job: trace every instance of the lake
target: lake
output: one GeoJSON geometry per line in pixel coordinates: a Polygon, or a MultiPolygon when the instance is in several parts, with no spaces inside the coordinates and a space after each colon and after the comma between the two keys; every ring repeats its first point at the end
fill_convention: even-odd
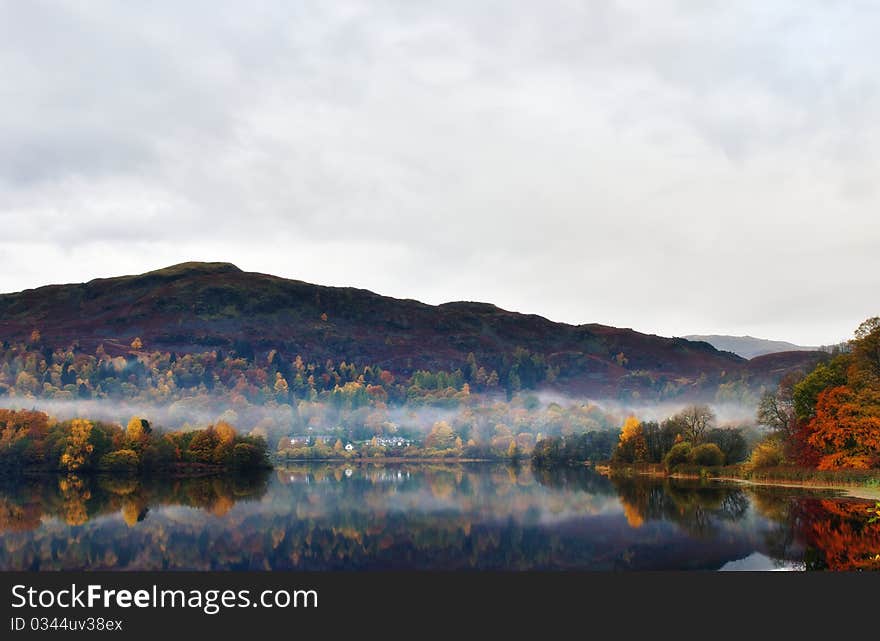
{"type": "Polygon", "coordinates": [[[609,479],[585,468],[545,470],[489,464],[419,464],[303,464],[252,477],[155,480],[91,477],[42,477],[0,481],[0,570],[100,570],[111,569],[282,570],[479,569],[530,570],[790,570],[878,568],[880,523],[868,523],[873,502],[798,489],[642,478],[609,479]]]}

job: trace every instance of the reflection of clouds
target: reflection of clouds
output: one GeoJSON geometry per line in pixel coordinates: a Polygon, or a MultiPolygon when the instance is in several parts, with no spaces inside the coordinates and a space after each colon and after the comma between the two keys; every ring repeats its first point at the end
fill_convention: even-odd
{"type": "MultiPolygon", "coordinates": [[[[11,505],[40,504],[45,515],[37,529],[5,532],[0,539],[0,569],[26,568],[38,558],[41,567],[221,569],[327,569],[399,563],[422,567],[593,568],[597,569],[702,567],[714,569],[758,551],[768,558],[798,558],[804,547],[796,545],[777,551],[770,536],[791,524],[790,516],[778,523],[761,516],[776,500],[787,502],[800,495],[765,496],[761,510],[753,504],[743,511],[737,499],[751,495],[738,489],[679,485],[673,488],[653,481],[630,481],[615,489],[611,482],[582,471],[539,476],[521,469],[512,475],[502,468],[433,465],[425,467],[389,464],[380,466],[325,465],[322,473],[315,464],[308,471],[325,479],[321,484],[289,483],[289,473],[278,474],[260,500],[236,500],[251,484],[240,484],[238,490],[216,479],[192,481],[188,491],[172,484],[156,486],[146,479],[136,491],[125,485],[103,490],[96,484],[84,504],[93,517],[73,529],[66,523],[68,503],[88,489],[69,483],[65,494],[53,487],[53,493],[14,498],[11,505]],[[191,506],[174,502],[196,500],[191,506]]],[[[848,504],[811,502],[815,522],[826,529],[808,531],[819,542],[846,541],[848,549],[857,549],[858,540],[830,536],[841,532],[852,538],[857,529],[843,530],[835,519],[849,519],[853,511],[848,504]]]]}
{"type": "Polygon", "coordinates": [[[806,569],[804,562],[796,562],[774,559],[758,552],[754,552],[746,557],[725,563],[719,570],[722,571],[802,571],[806,569]]]}
{"type": "MultiPolygon", "coordinates": [[[[331,464],[297,465],[278,473],[282,485],[303,485],[316,477],[334,484],[338,469],[346,469],[346,478],[365,483],[360,499],[346,504],[346,509],[359,514],[378,512],[426,516],[455,513],[485,522],[498,523],[511,519],[547,525],[590,516],[621,512],[614,495],[592,493],[572,487],[564,491],[539,485],[530,467],[495,466],[473,470],[459,464],[401,465],[372,464],[355,468],[336,466],[331,464]],[[400,486],[392,490],[391,485],[400,486]]],[[[333,499],[345,500],[344,494],[333,493],[329,498],[317,489],[306,494],[297,506],[297,517],[323,518],[338,510],[333,499]],[[310,505],[306,509],[301,501],[310,505]]]]}

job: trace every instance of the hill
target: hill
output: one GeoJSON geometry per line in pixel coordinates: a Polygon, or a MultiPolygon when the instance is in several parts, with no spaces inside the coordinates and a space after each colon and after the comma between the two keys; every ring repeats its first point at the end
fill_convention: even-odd
{"type": "Polygon", "coordinates": [[[747,336],[709,335],[688,335],[683,338],[694,341],[703,341],[708,343],[719,350],[732,352],[744,358],[749,359],[762,355],[780,352],[801,351],[818,351],[818,346],[801,346],[789,342],[764,339],[747,336]]]}
{"type": "Polygon", "coordinates": [[[382,367],[400,376],[409,376],[417,370],[448,371],[466,367],[470,353],[488,370],[493,368],[503,377],[513,370],[524,388],[544,385],[570,392],[619,396],[657,396],[708,390],[736,376],[764,376],[741,357],[703,342],[657,336],[598,324],[572,325],[554,322],[540,316],[510,312],[489,304],[463,301],[432,306],[414,300],[385,297],[364,289],[321,286],[259,273],[246,272],[229,263],[185,263],[139,275],[100,279],[81,284],[53,285],[0,296],[0,336],[7,344],[26,341],[38,329],[42,350],[65,349],[74,343],[78,350],[93,353],[100,344],[109,355],[130,355],[133,338],[140,337],[144,350],[181,354],[219,350],[235,353],[247,359],[262,358],[273,349],[289,360],[300,354],[305,360],[322,363],[326,360],[382,367]]]}

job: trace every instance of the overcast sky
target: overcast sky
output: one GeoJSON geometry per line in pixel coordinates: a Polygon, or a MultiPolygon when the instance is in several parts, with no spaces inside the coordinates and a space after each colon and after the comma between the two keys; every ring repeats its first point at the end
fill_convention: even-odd
{"type": "Polygon", "coordinates": [[[0,0],[0,292],[144,271],[188,260],[227,260],[243,268],[324,284],[351,285],[431,303],[476,299],[570,323],[598,322],[666,335],[697,333],[747,334],[817,345],[847,338],[863,318],[880,313],[880,144],[880,5],[874,2],[551,1],[315,2],[52,2],[0,0]]]}

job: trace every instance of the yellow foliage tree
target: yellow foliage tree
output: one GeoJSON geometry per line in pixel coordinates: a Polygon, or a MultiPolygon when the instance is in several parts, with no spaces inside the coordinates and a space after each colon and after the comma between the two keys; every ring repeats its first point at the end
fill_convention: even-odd
{"type": "Polygon", "coordinates": [[[619,440],[621,444],[628,442],[642,434],[641,422],[634,416],[628,416],[626,419],[620,433],[619,440]]]}
{"type": "Polygon", "coordinates": [[[228,444],[233,442],[236,436],[236,431],[234,427],[225,421],[220,421],[215,425],[214,430],[221,442],[228,444]]]}
{"type": "Polygon", "coordinates": [[[69,471],[72,472],[77,470],[84,466],[94,448],[92,444],[88,442],[94,425],[89,421],[82,419],[74,419],[71,423],[70,434],[67,440],[67,444],[60,460],[61,465],[69,471]]]}
{"type": "Polygon", "coordinates": [[[277,371],[276,375],[276,379],[274,385],[274,391],[277,396],[282,397],[287,397],[289,391],[289,387],[288,383],[281,373],[277,371]]]}
{"type": "Polygon", "coordinates": [[[137,416],[133,416],[127,425],[126,431],[126,435],[129,440],[136,442],[142,440],[145,435],[149,433],[149,423],[137,416]]]}
{"type": "Polygon", "coordinates": [[[647,445],[641,423],[635,416],[628,416],[622,426],[617,448],[615,452],[615,459],[626,462],[643,462],[647,460],[648,454],[647,445]]]}
{"type": "Polygon", "coordinates": [[[449,424],[445,421],[437,421],[433,426],[425,441],[426,447],[440,450],[454,448],[455,437],[455,433],[449,424]]]}
{"type": "Polygon", "coordinates": [[[343,444],[341,440],[337,439],[333,447],[334,452],[340,453],[339,452],[343,451],[343,444]]]}

